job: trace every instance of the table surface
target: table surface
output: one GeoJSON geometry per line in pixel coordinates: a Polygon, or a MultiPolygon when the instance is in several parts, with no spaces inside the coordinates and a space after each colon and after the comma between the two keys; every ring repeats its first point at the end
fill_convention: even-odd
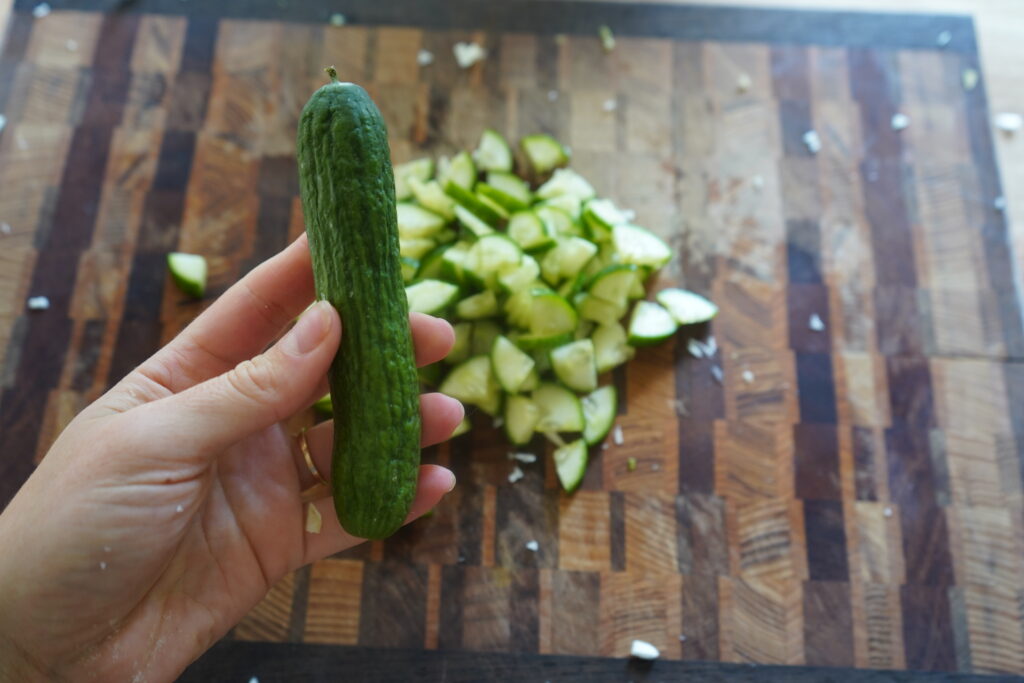
{"type": "Polygon", "coordinates": [[[635,637],[657,644],[667,659],[1024,674],[1024,332],[999,197],[983,77],[972,91],[963,86],[963,70],[979,68],[969,19],[546,2],[338,2],[354,23],[327,27],[323,2],[244,4],[145,1],[127,4],[130,13],[104,13],[116,3],[81,0],[38,21],[19,0],[0,59],[0,220],[13,229],[0,237],[0,504],[9,499],[59,432],[81,407],[174,335],[209,302],[184,302],[167,279],[163,257],[174,249],[208,256],[213,297],[303,229],[293,154],[296,117],[326,63],[369,88],[388,121],[396,161],[471,146],[488,125],[511,136],[549,131],[572,145],[575,167],[673,245],[676,256],[657,281],[707,292],[723,309],[711,328],[718,348],[714,358],[692,358],[685,336],[640,354],[614,381],[624,393],[623,444],[596,450],[581,492],[563,496],[544,458],[513,485],[502,437],[481,420],[473,433],[424,454],[455,469],[461,485],[432,515],[396,535],[319,563],[286,579],[232,632],[230,639],[429,650],[623,657],[635,637]],[[450,58],[453,41],[484,42],[489,59],[464,72],[450,58]],[[593,31],[602,22],[616,27],[618,47],[603,55],[593,31]],[[23,303],[31,295],[49,296],[52,309],[28,313],[23,303]],[[813,128],[823,143],[815,156],[801,140],[813,128]],[[415,64],[421,47],[439,56],[430,68],[415,64]],[[897,111],[911,117],[906,131],[891,129],[897,111]],[[954,35],[947,49],[934,44],[942,29],[954,35]],[[749,92],[736,89],[741,72],[752,77],[749,92]]]}

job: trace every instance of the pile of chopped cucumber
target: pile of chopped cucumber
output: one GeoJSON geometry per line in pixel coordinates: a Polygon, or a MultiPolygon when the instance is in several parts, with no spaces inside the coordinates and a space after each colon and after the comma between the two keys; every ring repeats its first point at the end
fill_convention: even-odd
{"type": "MultiPolygon", "coordinates": [[[[648,302],[645,282],[673,256],[666,242],[635,223],[608,198],[598,198],[590,182],[569,168],[569,150],[547,135],[531,135],[520,140],[521,160],[517,167],[514,152],[499,133],[487,129],[474,153],[464,151],[449,159],[419,159],[395,167],[400,248],[410,310],[446,317],[455,327],[456,342],[446,361],[424,371],[424,382],[498,419],[512,445],[523,446],[541,432],[557,445],[553,460],[562,486],[569,492],[578,486],[585,471],[589,447],[604,441],[618,412],[615,387],[598,385],[600,375],[631,359],[637,346],[655,344],[673,335],[679,326],[707,322],[718,312],[716,306],[700,295],[679,289],[664,289],[648,302]]],[[[468,420],[456,432],[469,430],[468,420]]]]}

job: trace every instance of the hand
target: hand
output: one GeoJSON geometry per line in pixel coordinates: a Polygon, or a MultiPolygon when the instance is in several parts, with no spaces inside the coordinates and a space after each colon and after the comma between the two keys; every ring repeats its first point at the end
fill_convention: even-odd
{"type": "MultiPolygon", "coordinates": [[[[361,542],[342,531],[328,496],[314,502],[324,517],[321,534],[305,533],[305,508],[299,496],[314,480],[282,420],[302,410],[326,392],[325,376],[343,333],[337,313],[328,303],[317,303],[268,351],[261,353],[315,297],[307,243],[304,236],[235,285],[175,339],[74,419],[0,518],[0,679],[67,678],[78,681],[171,680],[237,622],[289,571],[361,542]]],[[[424,446],[447,439],[464,414],[461,404],[438,393],[421,397],[424,446]]],[[[453,331],[446,321],[414,314],[411,321],[418,363],[425,364],[440,360],[452,346],[453,331]]],[[[455,485],[453,474],[440,466],[422,466],[410,520],[429,510],[455,485]]],[[[309,432],[308,443],[319,472],[329,473],[333,425],[325,422],[309,432]]]]}

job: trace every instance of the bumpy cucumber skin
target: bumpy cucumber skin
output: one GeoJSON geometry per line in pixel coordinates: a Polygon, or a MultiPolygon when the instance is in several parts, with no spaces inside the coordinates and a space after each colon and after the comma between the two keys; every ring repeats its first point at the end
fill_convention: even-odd
{"type": "Polygon", "coordinates": [[[335,508],[342,527],[356,537],[377,539],[389,536],[403,524],[415,495],[420,457],[419,389],[400,260],[393,172],[385,123],[370,96],[358,85],[334,81],[317,90],[305,106],[299,123],[297,145],[301,193],[318,299],[328,300],[338,311],[343,322],[342,340],[328,376],[334,403],[334,442],[332,478],[335,508]]]}

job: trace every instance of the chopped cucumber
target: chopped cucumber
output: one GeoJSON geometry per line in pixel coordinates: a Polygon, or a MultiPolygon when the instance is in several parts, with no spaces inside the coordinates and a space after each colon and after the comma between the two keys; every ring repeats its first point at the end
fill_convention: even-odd
{"type": "Polygon", "coordinates": [[[579,439],[556,449],[553,454],[556,470],[560,483],[565,491],[571,493],[579,486],[584,476],[588,460],[587,446],[583,439],[579,439]]]}
{"type": "Polygon", "coordinates": [[[458,400],[475,405],[491,415],[498,415],[501,403],[501,390],[492,373],[490,358],[485,355],[475,356],[453,368],[441,384],[439,391],[458,400]]]}
{"type": "Polygon", "coordinates": [[[598,251],[598,247],[591,242],[579,237],[558,237],[554,247],[547,251],[541,259],[541,274],[550,285],[556,285],[565,278],[574,278],[578,276],[589,261],[598,251]]]}
{"type": "Polygon", "coordinates": [[[503,136],[491,129],[487,129],[483,133],[478,147],[473,156],[479,169],[485,171],[494,171],[507,172],[512,170],[513,160],[511,149],[503,136]]]}
{"type": "Polygon", "coordinates": [[[538,209],[543,208],[547,208],[556,209],[565,213],[569,217],[572,222],[567,231],[569,234],[580,235],[584,234],[582,227],[576,222],[580,219],[582,202],[576,195],[564,194],[543,201],[535,205],[538,209]]]}
{"type": "Polygon", "coordinates": [[[437,279],[443,276],[443,258],[444,254],[452,245],[443,244],[436,247],[426,254],[420,261],[419,269],[416,274],[416,279],[437,279]]]}
{"type": "Polygon", "coordinates": [[[487,174],[486,182],[478,183],[475,189],[503,206],[510,212],[528,209],[533,201],[533,195],[527,183],[511,173],[491,172],[487,174]]]}
{"type": "Polygon", "coordinates": [[[659,342],[674,334],[678,328],[678,324],[665,308],[656,303],[644,301],[640,301],[635,305],[629,325],[628,341],[635,346],[651,345],[659,342]]]}
{"type": "Polygon", "coordinates": [[[532,393],[532,399],[540,411],[540,418],[536,428],[537,432],[581,432],[584,427],[584,415],[581,401],[573,392],[562,386],[551,383],[543,383],[532,393]]]}
{"type": "Polygon", "coordinates": [[[470,249],[466,260],[465,267],[481,279],[483,286],[494,289],[501,273],[518,267],[522,261],[523,255],[522,250],[516,242],[502,234],[490,234],[481,237],[470,249]]]}
{"type": "Polygon", "coordinates": [[[610,199],[591,199],[585,205],[582,214],[583,221],[588,230],[590,238],[596,241],[602,241],[610,239],[614,226],[627,223],[628,219],[615,205],[610,199]]]}
{"type": "Polygon", "coordinates": [[[593,391],[597,386],[597,375],[594,344],[591,339],[581,339],[554,349],[551,353],[551,364],[557,378],[569,388],[579,392],[586,392],[593,391]]]}
{"type": "Polygon", "coordinates": [[[631,289],[638,278],[638,268],[631,264],[613,264],[598,272],[591,280],[588,286],[588,292],[593,296],[622,308],[626,307],[631,289]]]}
{"type": "Polygon", "coordinates": [[[523,255],[520,263],[513,267],[505,267],[500,270],[498,276],[498,284],[503,291],[510,293],[528,288],[535,283],[540,273],[540,268],[536,260],[528,255],[523,255]]]}
{"type": "Polygon", "coordinates": [[[493,227],[481,219],[472,212],[461,205],[455,205],[455,215],[461,225],[471,232],[475,236],[480,237],[494,232],[493,227]]]}
{"type": "Polygon", "coordinates": [[[507,234],[521,246],[524,250],[533,251],[544,249],[554,244],[554,233],[536,212],[528,211],[514,213],[510,219],[507,229],[507,234]]]}
{"type": "Polygon", "coordinates": [[[536,364],[525,380],[521,383],[520,390],[523,392],[533,392],[540,384],[539,374],[536,364]]]}
{"type": "Polygon", "coordinates": [[[490,320],[481,320],[474,323],[471,351],[471,355],[489,355],[493,347],[495,339],[502,334],[502,328],[497,322],[490,320]]]}
{"type": "Polygon", "coordinates": [[[524,137],[519,143],[532,170],[538,175],[544,175],[559,167],[566,165],[569,160],[569,155],[563,146],[556,140],[548,135],[539,134],[524,137]]]}
{"type": "Polygon", "coordinates": [[[443,187],[445,192],[459,205],[468,210],[478,218],[492,227],[497,226],[502,220],[501,214],[493,208],[484,203],[480,198],[471,191],[452,181],[443,187]]]}
{"type": "Polygon", "coordinates": [[[499,221],[505,222],[509,218],[510,212],[504,206],[477,190],[475,197],[480,203],[499,216],[499,221]]]}
{"type": "Polygon", "coordinates": [[[413,195],[410,184],[410,180],[428,181],[432,175],[434,167],[433,160],[429,158],[422,158],[394,166],[393,172],[395,180],[397,201],[405,201],[413,195]]]}
{"type": "Polygon", "coordinates": [[[552,177],[537,190],[536,194],[539,199],[550,199],[562,195],[572,195],[582,201],[586,201],[594,197],[596,193],[592,185],[583,177],[571,169],[556,169],[552,177]]]}
{"type": "Polygon", "coordinates": [[[549,350],[568,343],[573,340],[573,333],[567,333],[541,334],[515,334],[514,339],[517,345],[524,349],[531,350],[549,350]]]}
{"type": "Polygon", "coordinates": [[[397,203],[397,222],[399,234],[402,238],[409,239],[432,237],[442,229],[447,222],[444,217],[415,204],[407,203],[397,203]]]}
{"type": "Polygon", "coordinates": [[[178,252],[174,252],[167,255],[168,267],[173,280],[181,291],[194,298],[202,298],[205,292],[208,270],[207,261],[203,256],[178,252]]]}
{"type": "Polygon", "coordinates": [[[576,300],[576,306],[580,316],[584,319],[607,325],[616,324],[625,314],[628,308],[624,299],[621,304],[609,302],[591,294],[582,294],[576,300]]]}
{"type": "Polygon", "coordinates": [[[456,282],[460,284],[464,284],[466,280],[465,267],[467,257],[472,244],[464,241],[460,241],[450,246],[443,254],[441,260],[441,271],[444,279],[456,282]]]}
{"type": "Polygon", "coordinates": [[[404,257],[400,257],[400,263],[403,281],[406,285],[414,280],[421,264],[415,259],[404,257]]]}
{"type": "Polygon", "coordinates": [[[718,307],[707,299],[693,292],[676,288],[669,288],[657,293],[656,300],[665,307],[675,320],[681,325],[704,323],[714,318],[718,311],[718,307]]]}
{"type": "Polygon", "coordinates": [[[473,295],[462,300],[457,303],[455,311],[456,316],[464,320],[473,320],[490,317],[497,315],[499,309],[497,299],[493,290],[486,290],[486,291],[473,295]]]}
{"type": "Polygon", "coordinates": [[[447,188],[450,181],[470,191],[476,181],[477,171],[469,152],[462,151],[450,160],[442,158],[439,164],[438,175],[438,180],[442,188],[447,188]]]}
{"type": "Polygon", "coordinates": [[[533,298],[532,291],[534,290],[525,288],[514,292],[508,298],[505,303],[505,309],[506,317],[509,323],[516,327],[527,329],[530,325],[533,298]]]}
{"type": "Polygon", "coordinates": [[[555,236],[564,235],[575,235],[581,232],[577,227],[570,213],[561,207],[545,204],[535,206],[535,211],[540,219],[544,222],[545,227],[549,235],[555,236]]]}
{"type": "Polygon", "coordinates": [[[611,429],[617,413],[617,393],[615,387],[609,385],[597,389],[582,399],[585,424],[582,436],[588,445],[594,445],[602,441],[611,429]]]}
{"type": "Polygon", "coordinates": [[[405,288],[410,312],[419,312],[429,314],[435,314],[444,310],[458,297],[459,287],[453,284],[439,280],[424,280],[405,288]]]}
{"type": "Polygon", "coordinates": [[[529,328],[532,334],[544,337],[561,334],[572,333],[575,329],[579,317],[570,303],[556,293],[547,289],[539,288],[532,291],[529,328]]]}
{"type": "Polygon", "coordinates": [[[599,373],[608,371],[630,360],[635,354],[635,349],[629,346],[626,332],[622,326],[616,323],[609,325],[599,325],[591,336],[594,343],[597,369],[599,373]]]}
{"type": "Polygon", "coordinates": [[[427,238],[415,238],[407,239],[399,237],[400,256],[420,260],[437,246],[434,240],[427,238]]]}
{"type": "Polygon", "coordinates": [[[316,401],[313,405],[314,410],[325,415],[333,415],[333,407],[331,395],[328,393],[316,401]]]}
{"type": "Polygon", "coordinates": [[[455,218],[455,201],[445,193],[438,181],[434,180],[426,182],[413,178],[409,183],[413,196],[422,207],[444,218],[446,223],[455,218]]]}
{"type": "Polygon", "coordinates": [[[454,438],[462,435],[471,430],[472,424],[468,417],[464,417],[460,423],[453,431],[450,438],[454,438]]]}
{"type": "Polygon", "coordinates": [[[505,336],[499,335],[495,340],[490,354],[493,371],[500,385],[506,392],[515,393],[520,391],[524,382],[534,369],[535,363],[532,357],[521,350],[505,336]]]}
{"type": "Polygon", "coordinates": [[[612,233],[612,239],[615,249],[619,252],[622,262],[634,264],[640,266],[649,266],[655,269],[662,267],[671,259],[672,254],[671,250],[667,244],[648,230],[638,226],[627,224],[614,226],[612,233]]]}
{"type": "Polygon", "coordinates": [[[454,340],[453,345],[444,361],[450,364],[457,364],[462,362],[469,358],[471,354],[471,341],[473,329],[473,324],[469,322],[461,322],[453,325],[454,333],[454,340]]]}
{"type": "Polygon", "coordinates": [[[540,412],[538,408],[529,398],[519,395],[512,395],[507,398],[505,403],[504,422],[505,431],[511,443],[515,445],[524,445],[530,442],[535,432],[535,428],[540,418],[540,412]]]}

